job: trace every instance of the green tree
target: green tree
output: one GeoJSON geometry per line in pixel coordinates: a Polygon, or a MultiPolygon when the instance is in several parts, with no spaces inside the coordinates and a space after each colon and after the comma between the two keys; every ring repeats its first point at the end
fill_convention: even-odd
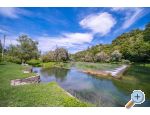
{"type": "Polygon", "coordinates": [[[102,51],[102,52],[96,54],[95,58],[97,62],[105,62],[109,61],[109,57],[106,53],[102,51]]]}
{"type": "Polygon", "coordinates": [[[21,35],[17,40],[19,43],[19,45],[17,45],[19,54],[18,57],[22,60],[20,61],[25,63],[29,60],[33,59],[37,59],[39,55],[38,46],[37,48],[38,42],[36,41],[34,41],[26,35],[21,35]]]}
{"type": "Polygon", "coordinates": [[[87,62],[94,62],[94,57],[92,53],[86,53],[85,58],[84,56],[84,61],[87,62]]]}
{"type": "Polygon", "coordinates": [[[44,62],[56,61],[55,60],[55,52],[54,51],[50,51],[46,53],[41,56],[41,60],[44,62]]]}
{"type": "Polygon", "coordinates": [[[114,61],[120,61],[122,57],[122,54],[117,50],[115,50],[111,55],[111,60],[114,61]]]}
{"type": "Polygon", "coordinates": [[[146,41],[150,41],[150,23],[148,23],[145,28],[144,33],[144,40],[146,41]]]}
{"type": "Polygon", "coordinates": [[[67,61],[69,59],[69,55],[67,50],[63,48],[56,48],[56,50],[54,52],[54,56],[56,61],[67,61]]]}

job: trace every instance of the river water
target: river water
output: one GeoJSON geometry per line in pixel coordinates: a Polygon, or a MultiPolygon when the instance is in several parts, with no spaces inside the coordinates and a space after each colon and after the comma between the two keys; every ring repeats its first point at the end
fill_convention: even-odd
{"type": "MultiPolygon", "coordinates": [[[[111,107],[124,107],[126,103],[130,100],[130,94],[125,93],[123,90],[121,91],[118,86],[117,87],[113,81],[114,80],[105,79],[101,78],[91,75],[78,71],[76,68],[72,67],[71,69],[55,68],[49,68],[45,69],[41,68],[35,68],[37,67],[33,68],[33,71],[39,74],[40,74],[40,78],[42,83],[47,83],[52,81],[56,81],[60,86],[74,96],[80,100],[87,102],[89,102],[95,104],[96,106],[111,107]]],[[[148,102],[142,104],[137,106],[150,106],[150,101],[146,101],[148,102]]]]}

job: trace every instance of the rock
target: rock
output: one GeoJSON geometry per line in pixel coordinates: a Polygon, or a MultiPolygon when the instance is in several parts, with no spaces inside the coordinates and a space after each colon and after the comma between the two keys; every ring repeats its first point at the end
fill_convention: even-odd
{"type": "Polygon", "coordinates": [[[34,83],[39,83],[40,81],[40,76],[38,75],[30,77],[23,79],[19,79],[11,80],[11,85],[14,86],[22,85],[34,83]]]}

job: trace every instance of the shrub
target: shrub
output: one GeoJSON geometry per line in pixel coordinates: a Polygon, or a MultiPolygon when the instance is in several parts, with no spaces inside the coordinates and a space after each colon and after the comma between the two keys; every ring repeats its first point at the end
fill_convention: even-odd
{"type": "Polygon", "coordinates": [[[113,61],[117,61],[117,62],[121,60],[122,56],[122,54],[117,50],[115,50],[115,51],[111,53],[111,60],[113,61]]]}
{"type": "Polygon", "coordinates": [[[41,66],[41,61],[36,59],[32,59],[26,63],[29,63],[27,64],[37,67],[41,66]]]}
{"type": "Polygon", "coordinates": [[[20,64],[21,64],[21,60],[19,58],[10,56],[5,56],[5,60],[9,62],[20,64]]]}
{"type": "Polygon", "coordinates": [[[95,59],[97,62],[109,62],[109,57],[106,53],[102,51],[102,52],[96,54],[95,59]]]}
{"type": "Polygon", "coordinates": [[[124,64],[129,64],[132,63],[128,60],[123,59],[122,62],[124,64]]]}

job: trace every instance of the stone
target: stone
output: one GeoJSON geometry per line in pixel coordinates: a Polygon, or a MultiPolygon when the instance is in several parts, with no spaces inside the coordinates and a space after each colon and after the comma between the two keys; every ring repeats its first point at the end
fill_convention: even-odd
{"type": "Polygon", "coordinates": [[[39,83],[40,81],[40,76],[38,75],[34,76],[33,76],[23,79],[19,79],[11,80],[11,86],[25,85],[26,84],[39,83]]]}

